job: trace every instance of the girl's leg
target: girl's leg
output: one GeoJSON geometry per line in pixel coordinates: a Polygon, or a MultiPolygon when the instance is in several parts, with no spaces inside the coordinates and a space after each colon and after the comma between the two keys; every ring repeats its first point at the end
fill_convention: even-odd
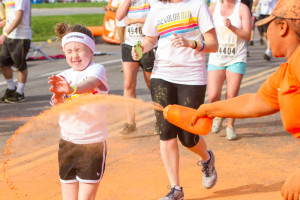
{"type": "MultiPolygon", "coordinates": [[[[239,91],[241,82],[243,77],[243,74],[241,74],[227,70],[226,71],[226,80],[227,84],[226,93],[226,99],[229,99],[237,96],[239,91]]],[[[236,121],[232,118],[228,118],[228,126],[226,127],[232,127],[234,125],[234,121],[236,121]]]]}
{"type": "Polygon", "coordinates": [[[62,195],[62,199],[65,200],[78,200],[79,187],[79,183],[77,182],[73,183],[61,183],[62,195]]]}
{"type": "MultiPolygon", "coordinates": [[[[136,98],[136,87],[137,75],[139,68],[139,63],[135,62],[123,62],[123,66],[124,84],[124,97],[135,98],[136,98]]],[[[131,111],[133,111],[133,109],[128,107],[127,114],[127,123],[133,125],[135,124],[135,113],[131,111]]]]}
{"type": "Polygon", "coordinates": [[[150,90],[150,80],[151,72],[148,72],[143,70],[144,78],[146,84],[149,90],[150,90]]]}
{"type": "MultiPolygon", "coordinates": [[[[219,101],[221,98],[222,91],[222,87],[224,83],[226,75],[226,69],[224,68],[222,69],[217,69],[208,71],[208,86],[207,84],[208,90],[208,94],[209,102],[211,103],[217,101],[219,101]]],[[[211,132],[215,133],[219,133],[221,131],[222,127],[222,123],[224,119],[222,118],[215,117],[213,121],[213,125],[211,131],[211,132]]],[[[209,66],[209,68],[212,67],[216,67],[214,66],[209,66]]]]}
{"type": "MultiPolygon", "coordinates": [[[[179,185],[179,151],[177,141],[177,135],[180,129],[171,124],[166,120],[165,120],[161,111],[155,111],[155,113],[159,130],[161,132],[160,139],[160,149],[162,160],[164,164],[167,175],[171,186],[179,185]]],[[[173,84],[163,80],[159,79],[151,79],[151,97],[154,102],[159,104],[164,107],[170,104],[178,104],[177,97],[177,91],[173,84]]]]}
{"type": "Polygon", "coordinates": [[[207,86],[208,90],[208,94],[209,102],[211,103],[217,101],[218,101],[221,99],[222,87],[223,86],[226,75],[226,70],[224,69],[220,70],[214,70],[208,71],[208,82],[207,86]]]}
{"type": "Polygon", "coordinates": [[[99,184],[100,183],[84,183],[80,182],[79,185],[79,191],[78,200],[94,200],[96,196],[97,191],[99,184]]]}
{"type": "Polygon", "coordinates": [[[167,174],[170,182],[171,187],[172,186],[179,185],[179,151],[177,142],[177,138],[175,138],[165,141],[161,140],[160,143],[160,149],[161,155],[165,168],[167,174]]]}
{"type": "MultiPolygon", "coordinates": [[[[214,157],[212,151],[207,149],[206,143],[203,137],[189,133],[189,132],[183,130],[177,135],[183,145],[191,151],[195,153],[200,156],[200,160],[198,165],[202,166],[203,177],[202,182],[203,186],[208,189],[212,187],[216,184],[217,178],[217,173],[215,169],[214,162],[215,164],[214,157]]],[[[197,109],[200,105],[204,103],[205,94],[206,90],[206,85],[178,85],[178,101],[179,105],[181,105],[192,108],[197,109]]]]}

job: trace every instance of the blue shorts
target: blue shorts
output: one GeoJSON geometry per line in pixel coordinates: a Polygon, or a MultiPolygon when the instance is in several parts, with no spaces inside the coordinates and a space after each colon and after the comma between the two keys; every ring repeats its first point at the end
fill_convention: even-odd
{"type": "Polygon", "coordinates": [[[229,71],[241,74],[245,74],[246,70],[246,63],[242,62],[237,62],[239,63],[235,63],[231,65],[222,67],[209,64],[208,63],[208,67],[207,71],[216,70],[229,70],[229,71]]]}

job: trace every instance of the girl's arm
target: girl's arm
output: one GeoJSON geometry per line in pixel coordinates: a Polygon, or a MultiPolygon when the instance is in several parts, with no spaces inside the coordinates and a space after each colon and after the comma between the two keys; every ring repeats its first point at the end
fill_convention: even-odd
{"type": "Polygon", "coordinates": [[[249,8],[244,4],[242,2],[240,5],[239,14],[242,24],[242,28],[238,28],[232,25],[229,19],[226,18],[224,23],[226,27],[227,27],[240,38],[245,39],[243,40],[249,41],[251,37],[251,17],[249,8]]]}
{"type": "Polygon", "coordinates": [[[69,82],[62,76],[57,76],[51,75],[53,76],[49,77],[49,82],[47,83],[51,84],[50,90],[53,94],[52,99],[52,103],[55,105],[59,103],[63,103],[64,101],[64,95],[79,94],[87,93],[93,90],[94,88],[99,87],[102,82],[97,78],[92,76],[87,78],[87,79],[76,85],[73,85],[76,87],[71,87],[71,82],[69,82]]]}
{"type": "Polygon", "coordinates": [[[192,119],[192,123],[194,123],[198,117],[208,117],[215,118],[213,117],[230,118],[242,118],[259,117],[272,114],[280,111],[273,108],[267,104],[255,93],[246,94],[230,99],[216,102],[208,104],[202,104],[198,109],[192,119]]]}
{"type": "Polygon", "coordinates": [[[120,21],[125,17],[126,17],[131,1],[132,0],[126,0],[119,6],[121,7],[118,7],[116,14],[116,18],[119,22],[120,21]]]}
{"type": "Polygon", "coordinates": [[[204,41],[202,41],[188,40],[181,36],[182,35],[177,35],[177,34],[173,32],[173,37],[171,40],[173,46],[177,48],[183,47],[187,47],[192,48],[198,51],[200,51],[204,53],[208,53],[215,52],[218,50],[218,43],[216,33],[214,28],[208,31],[209,32],[204,33],[204,41]]]}
{"type": "Polygon", "coordinates": [[[216,5],[216,4],[217,3],[211,2],[209,6],[209,11],[211,15],[212,16],[213,16],[216,5]]]}
{"type": "Polygon", "coordinates": [[[133,24],[140,23],[144,24],[146,20],[146,18],[135,18],[137,19],[131,18],[126,18],[125,21],[125,23],[127,26],[133,24]]]}
{"type": "MultiPolygon", "coordinates": [[[[78,88],[77,89],[75,93],[76,94],[80,94],[87,93],[100,86],[101,83],[102,85],[102,83],[98,78],[90,76],[90,77],[87,78],[87,79],[76,85],[74,85],[78,88]]],[[[74,90],[71,91],[74,92],[74,90]]]]}

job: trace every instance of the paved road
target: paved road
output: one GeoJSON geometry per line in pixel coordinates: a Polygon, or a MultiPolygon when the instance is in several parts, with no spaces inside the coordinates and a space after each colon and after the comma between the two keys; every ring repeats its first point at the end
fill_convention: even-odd
{"type": "MultiPolygon", "coordinates": [[[[208,134],[205,138],[209,147],[216,153],[216,165],[219,177],[216,187],[210,190],[203,189],[201,185],[201,169],[196,165],[197,157],[180,146],[181,162],[181,183],[184,187],[186,200],[202,200],[206,199],[227,200],[275,200],[280,199],[280,188],[285,178],[299,163],[300,156],[299,145],[282,127],[279,113],[272,116],[254,119],[237,120],[236,125],[238,140],[231,142],[226,142],[224,130],[219,134],[208,134]]],[[[160,158],[158,137],[152,134],[155,120],[151,109],[138,115],[137,120],[138,131],[130,137],[121,139],[118,134],[122,127],[124,121],[109,123],[108,157],[105,175],[98,192],[97,199],[106,200],[133,200],[158,199],[167,193],[168,181],[160,158]]],[[[0,200],[15,199],[17,194],[22,199],[60,199],[60,188],[57,176],[57,159],[56,154],[57,142],[52,143],[54,138],[46,133],[44,137],[31,136],[26,138],[26,143],[21,139],[22,135],[16,137],[16,141],[22,142],[16,145],[21,148],[18,157],[11,160],[11,169],[10,174],[18,190],[11,191],[7,184],[2,181],[2,175],[0,171],[0,200]],[[38,145],[38,149],[33,148],[38,145]]],[[[49,100],[51,95],[48,89],[47,76],[68,68],[65,60],[61,59],[54,62],[44,60],[28,62],[29,72],[28,82],[25,90],[26,102],[18,104],[0,104],[0,149],[3,153],[4,144],[18,128],[40,113],[49,109],[49,100]]],[[[263,81],[269,76],[284,59],[274,59],[270,62],[264,61],[262,57],[265,48],[256,42],[254,46],[249,47],[250,55],[247,66],[247,72],[243,80],[240,93],[255,92],[263,81]]],[[[123,75],[120,71],[121,61],[121,55],[96,56],[94,61],[102,63],[106,67],[109,85],[111,89],[110,94],[117,95],[122,95],[123,89],[123,75]]],[[[147,101],[151,100],[140,70],[138,74],[137,89],[137,98],[147,101]]],[[[96,45],[96,51],[119,52],[119,45],[106,44],[99,38],[96,45]]],[[[43,51],[49,55],[55,55],[60,54],[58,42],[53,42],[44,47],[43,51]]],[[[1,74],[0,79],[0,89],[1,93],[6,89],[6,84],[1,74]]]]}

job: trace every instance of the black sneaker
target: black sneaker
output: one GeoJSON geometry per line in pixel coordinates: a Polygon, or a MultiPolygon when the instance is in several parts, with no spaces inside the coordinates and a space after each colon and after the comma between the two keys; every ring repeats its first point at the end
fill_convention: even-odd
{"type": "Polygon", "coordinates": [[[16,103],[25,101],[25,97],[23,92],[23,94],[19,94],[19,93],[15,91],[15,92],[12,93],[11,97],[6,98],[5,101],[5,102],[10,103],[16,103]]]}
{"type": "Polygon", "coordinates": [[[180,189],[179,189],[174,188],[177,186],[174,186],[169,189],[171,189],[169,193],[164,197],[159,200],[184,200],[184,196],[183,189],[181,186],[180,189]]]}
{"type": "Polygon", "coordinates": [[[254,44],[253,40],[252,39],[249,43],[249,46],[253,46],[254,44]]]}
{"type": "Polygon", "coordinates": [[[3,96],[0,98],[0,102],[5,103],[3,102],[7,102],[5,100],[10,97],[12,97],[12,95],[16,90],[17,89],[11,90],[7,88],[3,96]]]}

